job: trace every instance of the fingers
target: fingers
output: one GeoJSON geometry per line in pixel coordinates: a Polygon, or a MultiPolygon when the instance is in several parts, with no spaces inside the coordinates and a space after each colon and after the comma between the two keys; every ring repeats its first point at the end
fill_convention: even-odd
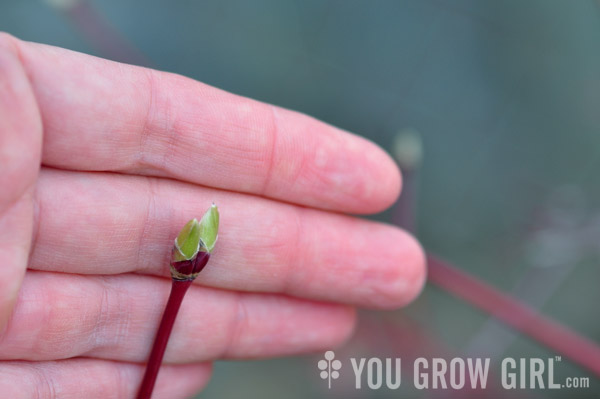
{"type": "MultiPolygon", "coordinates": [[[[0,363],[0,393],[2,397],[16,399],[52,399],[56,398],[67,399],[92,399],[131,398],[135,397],[144,372],[144,365],[93,359],[80,358],[56,361],[40,362],[14,361],[0,363]]],[[[162,365],[152,397],[156,399],[164,399],[189,398],[205,386],[210,377],[211,369],[210,363],[188,365],[162,365]]]]}
{"type": "MultiPolygon", "coordinates": [[[[133,362],[144,362],[148,357],[169,292],[171,282],[165,279],[130,274],[110,277],[83,276],[42,272],[28,272],[12,317],[4,334],[0,339],[0,359],[22,359],[39,361],[83,356],[133,362]]],[[[220,358],[248,358],[287,355],[330,348],[344,341],[352,331],[355,319],[354,310],[345,306],[311,302],[276,295],[242,294],[194,286],[187,293],[177,318],[165,355],[165,363],[192,363],[220,358]]]]}
{"type": "Polygon", "coordinates": [[[19,60],[19,56],[11,39],[0,33],[0,332],[8,318],[26,268],[33,222],[33,186],[39,169],[41,153],[41,125],[40,118],[28,80],[19,60]]]}
{"type": "Polygon", "coordinates": [[[310,206],[355,213],[375,212],[390,206],[400,191],[400,175],[393,161],[380,149],[369,141],[342,131],[301,114],[240,97],[176,75],[120,64],[49,46],[19,42],[22,59],[35,91],[44,123],[43,164],[64,169],[114,171],[169,177],[208,186],[256,194],[310,206]]]}
{"type": "Polygon", "coordinates": [[[423,254],[418,242],[398,228],[355,218],[279,203],[252,196],[207,189],[164,179],[148,179],[112,174],[96,174],[42,170],[36,195],[39,211],[37,233],[29,267],[33,269],[86,274],[111,274],[137,271],[166,277],[173,240],[183,225],[191,218],[202,214],[213,200],[219,205],[221,216],[219,241],[209,264],[198,279],[201,284],[234,290],[276,292],[313,299],[341,302],[371,307],[393,308],[404,305],[416,296],[422,287],[425,275],[423,254]]]}

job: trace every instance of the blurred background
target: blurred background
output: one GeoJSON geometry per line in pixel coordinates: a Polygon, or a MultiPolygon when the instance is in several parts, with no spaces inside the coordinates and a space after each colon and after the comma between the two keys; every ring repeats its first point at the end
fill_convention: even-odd
{"type": "MultiPolygon", "coordinates": [[[[581,341],[592,347],[600,341],[600,179],[596,176],[600,168],[600,0],[556,1],[405,0],[399,1],[287,0],[222,1],[158,0],[136,1],[0,0],[0,28],[22,39],[46,43],[112,59],[176,72],[241,95],[301,111],[373,140],[397,157],[406,171],[406,189],[396,207],[373,218],[402,225],[414,231],[427,250],[459,270],[507,294],[568,329],[581,341]]],[[[355,337],[335,353],[346,368],[329,390],[316,365],[324,353],[265,361],[217,362],[212,380],[199,398],[384,398],[475,397],[581,398],[600,397],[598,369],[564,355],[555,368],[555,382],[570,376],[590,378],[590,389],[505,391],[500,388],[499,366],[502,358],[552,357],[562,354],[530,334],[521,334],[488,315],[499,301],[489,301],[487,310],[476,306],[490,292],[473,290],[461,273],[449,280],[432,267],[432,279],[419,299],[407,308],[388,312],[362,311],[355,337]],[[415,357],[456,357],[492,357],[488,389],[478,392],[415,390],[412,381],[412,362],[415,357]],[[385,388],[355,390],[349,357],[402,357],[402,385],[396,392],[385,388]],[[451,290],[473,293],[474,298],[460,299],[451,290]]]]}

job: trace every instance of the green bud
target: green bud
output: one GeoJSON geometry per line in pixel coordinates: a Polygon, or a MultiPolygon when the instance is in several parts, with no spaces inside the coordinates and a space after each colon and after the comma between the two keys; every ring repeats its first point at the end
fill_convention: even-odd
{"type": "Polygon", "coordinates": [[[181,231],[175,241],[174,260],[178,261],[189,260],[193,259],[198,254],[200,243],[200,230],[198,220],[194,218],[187,223],[181,231]]]}
{"type": "Polygon", "coordinates": [[[392,152],[401,168],[409,170],[413,170],[419,167],[422,161],[423,155],[423,148],[421,134],[416,129],[410,128],[406,128],[399,131],[395,137],[392,148],[392,152]]]}
{"type": "Polygon", "coordinates": [[[199,223],[195,218],[187,223],[181,231],[175,241],[175,246],[172,260],[176,262],[193,260],[197,256],[199,252],[206,252],[210,253],[213,249],[218,237],[219,215],[217,206],[213,204],[203,216],[199,223]]]}
{"type": "Polygon", "coordinates": [[[218,236],[219,220],[219,214],[217,206],[213,203],[211,207],[204,215],[199,223],[200,227],[200,237],[204,245],[205,251],[210,253],[213,249],[217,240],[218,236]]]}

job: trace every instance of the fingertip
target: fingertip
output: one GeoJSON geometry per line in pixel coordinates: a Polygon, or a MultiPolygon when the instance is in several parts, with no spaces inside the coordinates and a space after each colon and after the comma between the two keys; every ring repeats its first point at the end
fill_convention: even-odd
{"type": "Polygon", "coordinates": [[[377,308],[388,309],[396,309],[407,305],[418,297],[424,286],[426,279],[426,262],[425,253],[421,245],[412,235],[401,229],[396,229],[396,233],[390,234],[395,236],[393,240],[388,241],[386,245],[391,245],[386,253],[387,260],[382,268],[379,279],[373,289],[374,293],[371,297],[371,305],[377,308]]]}
{"type": "Polygon", "coordinates": [[[341,346],[350,339],[354,332],[356,325],[357,318],[356,313],[356,308],[350,305],[327,303],[318,303],[322,309],[323,321],[320,328],[320,349],[324,349],[341,346]]]}
{"type": "Polygon", "coordinates": [[[340,318],[342,319],[340,331],[336,339],[333,341],[331,346],[334,347],[341,346],[348,342],[353,335],[355,331],[357,322],[357,317],[356,308],[352,306],[340,306],[340,318]]]}
{"type": "Polygon", "coordinates": [[[371,206],[368,210],[369,213],[373,213],[380,212],[388,208],[395,203],[400,195],[402,188],[402,174],[397,164],[389,154],[380,147],[373,144],[374,149],[373,152],[376,153],[373,169],[373,176],[372,183],[374,184],[373,193],[373,197],[365,199],[371,206]]]}
{"type": "Polygon", "coordinates": [[[167,398],[178,397],[187,398],[195,396],[199,392],[204,389],[209,382],[212,375],[212,363],[207,362],[203,363],[171,366],[173,365],[166,365],[162,367],[161,371],[158,375],[153,397],[158,398],[167,398]]]}
{"type": "Polygon", "coordinates": [[[344,160],[343,166],[350,175],[343,187],[338,187],[338,192],[343,195],[343,211],[358,214],[370,214],[380,212],[390,207],[397,199],[400,194],[402,185],[402,176],[397,164],[387,152],[375,143],[363,137],[342,131],[346,145],[339,147],[339,157],[344,160]]]}
{"type": "Polygon", "coordinates": [[[426,282],[427,270],[426,258],[424,249],[414,236],[407,233],[407,241],[408,245],[406,258],[403,264],[405,270],[403,271],[404,280],[409,282],[402,299],[400,297],[399,306],[406,306],[417,298],[422,291],[426,282]]]}
{"type": "Polygon", "coordinates": [[[313,322],[317,327],[311,331],[310,329],[303,332],[307,341],[315,340],[313,344],[302,349],[298,353],[317,350],[326,350],[342,346],[351,338],[355,330],[357,321],[356,308],[350,305],[316,302],[317,308],[315,308],[314,313],[311,317],[313,322]],[[318,337],[314,339],[309,337],[318,332],[318,337]],[[314,322],[319,320],[320,318],[322,322],[314,322]]]}

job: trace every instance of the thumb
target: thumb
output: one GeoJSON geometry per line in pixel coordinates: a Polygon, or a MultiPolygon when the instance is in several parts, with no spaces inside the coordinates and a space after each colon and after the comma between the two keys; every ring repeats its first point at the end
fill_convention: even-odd
{"type": "Polygon", "coordinates": [[[4,328],[8,320],[26,269],[31,242],[34,219],[33,204],[34,188],[41,161],[42,123],[33,92],[23,66],[19,59],[17,39],[0,32],[0,331],[4,328]]]}

